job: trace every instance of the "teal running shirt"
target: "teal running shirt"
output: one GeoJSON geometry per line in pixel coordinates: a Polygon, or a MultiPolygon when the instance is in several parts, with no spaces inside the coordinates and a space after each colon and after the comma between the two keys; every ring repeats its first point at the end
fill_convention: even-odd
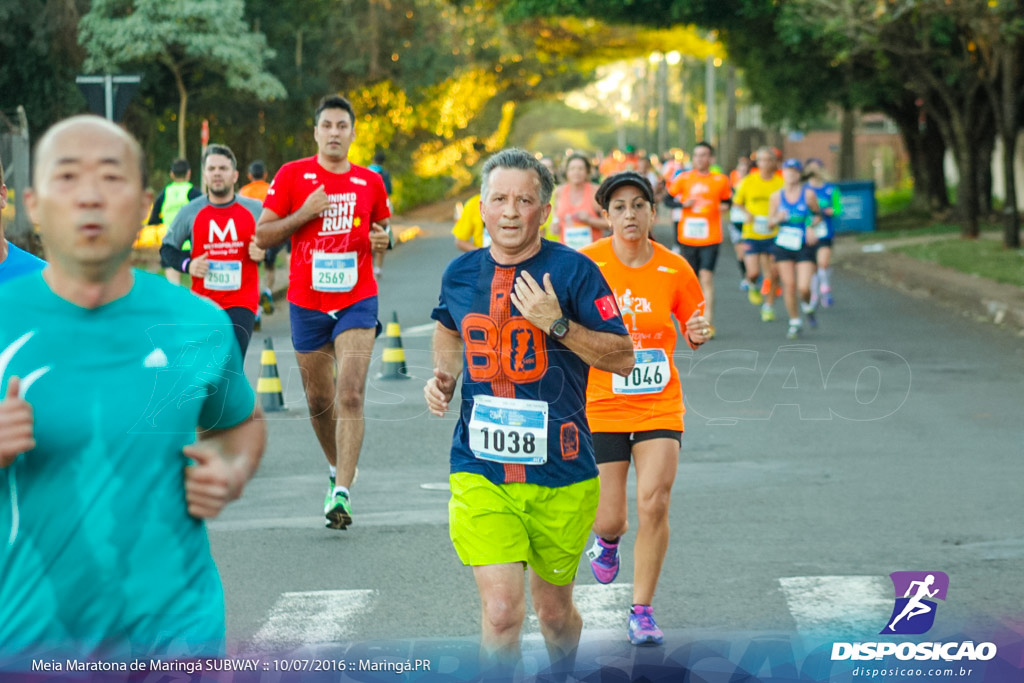
{"type": "Polygon", "coordinates": [[[48,368],[22,394],[33,407],[35,447],[0,472],[0,669],[26,663],[26,657],[64,657],[125,660],[137,656],[188,657],[223,653],[225,632],[223,590],[210,550],[205,524],[186,513],[182,448],[196,440],[195,428],[228,428],[243,422],[254,411],[255,395],[243,374],[240,354],[226,314],[215,305],[154,275],[134,270],[135,282],[128,295],[94,310],[83,309],[53,294],[39,272],[0,287],[0,379],[5,389],[11,375],[25,379],[41,368],[48,368]]]}

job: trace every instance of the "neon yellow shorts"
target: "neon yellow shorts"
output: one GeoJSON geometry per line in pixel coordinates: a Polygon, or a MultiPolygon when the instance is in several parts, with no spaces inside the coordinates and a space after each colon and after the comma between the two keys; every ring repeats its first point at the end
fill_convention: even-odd
{"type": "Polygon", "coordinates": [[[463,564],[474,566],[521,562],[532,568],[541,578],[555,585],[568,585],[574,580],[582,553],[595,519],[600,489],[599,479],[595,478],[562,487],[549,487],[526,483],[494,484],[485,477],[476,473],[461,472],[450,475],[451,497],[449,505],[450,538],[463,564]]]}

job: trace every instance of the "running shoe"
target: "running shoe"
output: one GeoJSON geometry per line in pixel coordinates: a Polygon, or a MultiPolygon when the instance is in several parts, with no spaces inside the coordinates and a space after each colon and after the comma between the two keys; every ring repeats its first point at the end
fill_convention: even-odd
{"type": "Polygon", "coordinates": [[[324,512],[327,519],[326,527],[331,529],[342,530],[346,529],[352,522],[352,511],[348,494],[333,491],[329,509],[324,512]]]}
{"type": "Polygon", "coordinates": [[[272,293],[269,289],[262,289],[260,296],[260,305],[264,313],[268,315],[274,313],[275,309],[272,293]]]}
{"type": "Polygon", "coordinates": [[[830,291],[826,291],[821,294],[821,303],[823,307],[828,308],[834,306],[834,300],[832,295],[830,291]]]}
{"type": "Polygon", "coordinates": [[[335,477],[331,476],[329,478],[329,485],[324,501],[324,514],[326,515],[330,510],[332,506],[333,499],[333,495],[335,484],[335,477]]]}
{"type": "Polygon", "coordinates": [[[807,320],[809,328],[817,328],[816,310],[812,307],[804,311],[804,315],[807,320]]]}
{"type": "Polygon", "coordinates": [[[750,290],[750,286],[749,281],[744,278],[740,280],[739,288],[741,292],[746,292],[750,290]]]}
{"type": "Polygon", "coordinates": [[[791,340],[795,340],[799,338],[801,327],[798,325],[790,324],[787,333],[787,339],[791,340]]]}
{"type": "Polygon", "coordinates": [[[748,285],[749,288],[747,293],[748,295],[748,301],[753,305],[758,306],[763,303],[763,298],[762,294],[758,291],[757,287],[752,285],[748,285]]]}
{"type": "Polygon", "coordinates": [[[618,552],[618,542],[610,544],[598,537],[593,545],[587,552],[595,579],[602,584],[609,584],[616,578],[620,567],[618,552]]]}
{"type": "Polygon", "coordinates": [[[773,308],[767,304],[763,304],[761,311],[761,318],[762,322],[773,322],[775,319],[775,313],[773,308]]]}
{"type": "Polygon", "coordinates": [[[663,644],[664,636],[662,631],[657,625],[653,617],[653,608],[649,605],[634,605],[630,611],[627,635],[630,642],[636,646],[650,646],[663,644]]]}

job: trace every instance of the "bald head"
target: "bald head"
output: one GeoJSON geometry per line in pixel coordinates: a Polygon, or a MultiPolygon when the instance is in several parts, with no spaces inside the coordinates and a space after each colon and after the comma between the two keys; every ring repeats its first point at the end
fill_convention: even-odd
{"type": "Polygon", "coordinates": [[[38,185],[41,180],[41,174],[52,164],[70,161],[63,155],[60,142],[77,136],[88,137],[100,136],[123,142],[124,147],[120,149],[111,148],[111,155],[104,161],[108,163],[137,168],[140,184],[143,189],[147,186],[148,178],[144,152],[135,138],[121,127],[101,117],[93,115],[77,115],[61,121],[49,128],[36,145],[33,160],[33,185],[38,185]]]}

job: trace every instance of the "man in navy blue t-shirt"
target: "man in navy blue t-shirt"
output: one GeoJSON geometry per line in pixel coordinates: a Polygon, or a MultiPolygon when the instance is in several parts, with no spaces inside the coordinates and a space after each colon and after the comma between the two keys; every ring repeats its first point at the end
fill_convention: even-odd
{"type": "Polygon", "coordinates": [[[549,171],[525,150],[507,149],[496,154],[484,164],[480,211],[492,245],[457,257],[444,272],[439,303],[431,315],[437,322],[433,339],[435,370],[424,391],[430,412],[443,417],[454,396],[458,375],[464,375],[459,416],[451,447],[450,536],[462,562],[473,567],[483,609],[481,648],[485,665],[513,669],[518,661],[520,632],[525,613],[524,567],[529,567],[530,593],[554,668],[571,667],[583,622],[572,601],[573,580],[596,513],[598,478],[585,411],[588,368],[592,366],[625,375],[633,368],[633,348],[611,291],[594,262],[563,245],[540,239],[540,227],[548,217],[554,181],[549,171]]]}

